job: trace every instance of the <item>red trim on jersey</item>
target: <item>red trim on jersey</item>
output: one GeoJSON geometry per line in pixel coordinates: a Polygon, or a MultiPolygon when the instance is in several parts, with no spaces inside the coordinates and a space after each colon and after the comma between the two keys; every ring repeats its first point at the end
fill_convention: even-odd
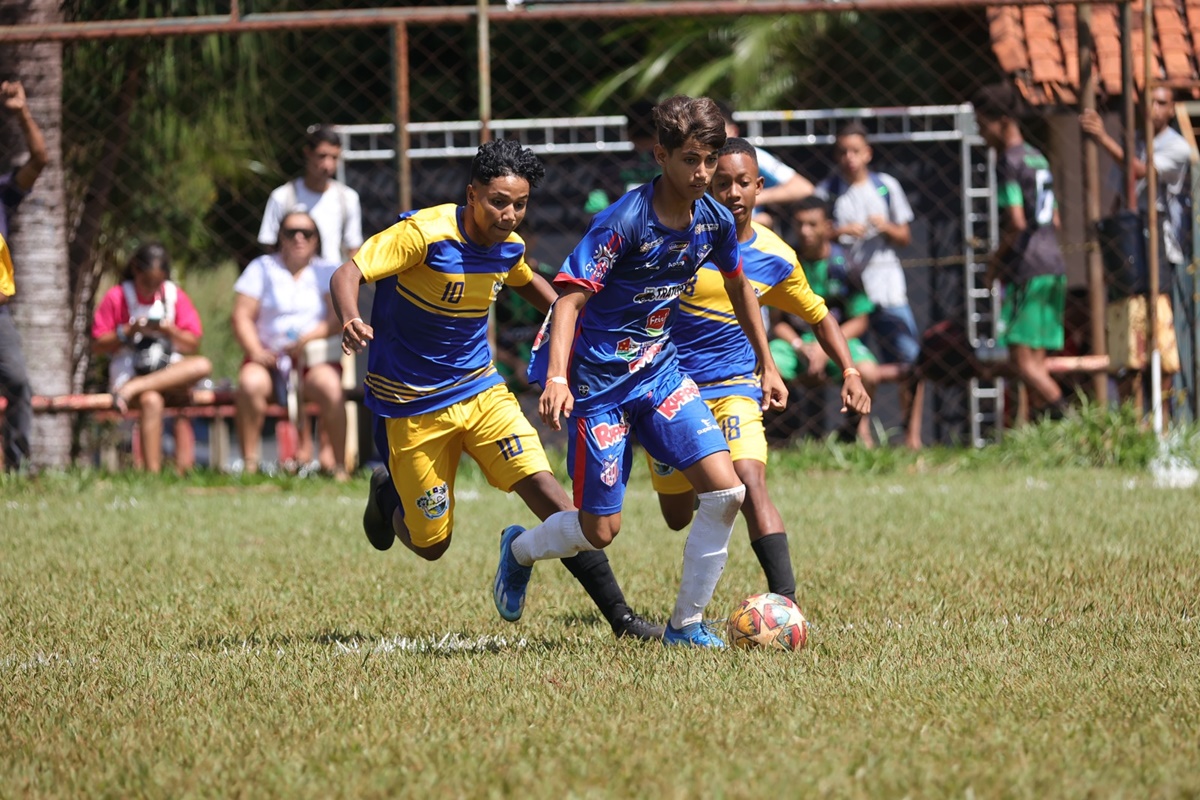
{"type": "Polygon", "coordinates": [[[575,462],[572,474],[574,506],[578,509],[582,508],[584,485],[586,476],[587,432],[586,420],[578,416],[575,420],[577,430],[576,433],[575,462]]]}
{"type": "Polygon", "coordinates": [[[560,272],[554,279],[553,283],[557,285],[563,284],[583,288],[593,293],[600,291],[603,287],[602,284],[597,283],[583,279],[567,276],[560,272]]]}
{"type": "Polygon", "coordinates": [[[743,261],[739,255],[739,260],[737,266],[734,270],[728,272],[723,270],[721,271],[723,276],[729,278],[736,277],[743,272],[743,261]]]}

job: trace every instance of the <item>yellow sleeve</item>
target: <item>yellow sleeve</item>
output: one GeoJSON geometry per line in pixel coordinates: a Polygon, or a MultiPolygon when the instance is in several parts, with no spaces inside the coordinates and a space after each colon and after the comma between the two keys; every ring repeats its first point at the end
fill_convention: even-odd
{"type": "Polygon", "coordinates": [[[772,306],[799,317],[810,325],[816,325],[828,315],[828,309],[823,299],[812,290],[801,265],[795,262],[790,276],[764,293],[761,298],[762,304],[772,306]]]}
{"type": "Polygon", "coordinates": [[[0,235],[0,293],[10,297],[15,295],[15,291],[14,270],[6,240],[0,235]]]}
{"type": "Polygon", "coordinates": [[[508,273],[504,281],[506,285],[516,287],[528,285],[533,279],[533,271],[523,257],[508,273]]]}
{"type": "Polygon", "coordinates": [[[419,224],[415,220],[406,219],[369,238],[356,253],[353,260],[367,281],[372,282],[400,273],[423,263],[427,255],[427,245],[419,224]]]}

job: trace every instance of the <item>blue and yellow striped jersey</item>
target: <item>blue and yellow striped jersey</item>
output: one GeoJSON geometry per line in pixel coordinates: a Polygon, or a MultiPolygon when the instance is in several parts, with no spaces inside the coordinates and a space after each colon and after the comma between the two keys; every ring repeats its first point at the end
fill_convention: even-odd
{"type": "Polygon", "coordinates": [[[368,349],[368,373],[364,381],[366,405],[376,414],[389,418],[413,416],[447,407],[503,382],[494,367],[487,337],[488,310],[503,285],[522,286],[533,280],[533,272],[524,260],[525,244],[515,232],[504,242],[485,250],[467,239],[463,226],[465,207],[448,204],[405,213],[396,224],[369,239],[353,258],[366,281],[378,283],[370,321],[375,335],[368,349]]]}
{"type": "MultiPolygon", "coordinates": [[[[756,373],[758,365],[752,348],[737,320],[722,277],[714,266],[705,263],[688,284],[680,301],[680,314],[673,332],[682,370],[696,381],[705,400],[731,395],[743,395],[761,401],[761,385],[756,373]]],[[[824,300],[813,292],[793,249],[768,228],[752,222],[753,238],[740,246],[743,269],[761,303],[773,306],[798,316],[814,326],[829,314],[824,300]]]]}

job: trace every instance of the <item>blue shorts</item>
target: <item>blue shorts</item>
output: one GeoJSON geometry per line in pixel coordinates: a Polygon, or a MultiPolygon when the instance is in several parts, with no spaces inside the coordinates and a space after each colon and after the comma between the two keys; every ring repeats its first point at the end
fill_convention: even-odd
{"type": "Polygon", "coordinates": [[[869,326],[881,363],[892,363],[915,364],[920,352],[920,338],[914,316],[909,305],[878,307],[869,315],[869,326]]]}
{"type": "Polygon", "coordinates": [[[620,512],[633,461],[633,450],[629,445],[628,434],[635,433],[639,442],[654,459],[680,470],[686,469],[712,453],[729,450],[724,434],[692,380],[674,371],[668,373],[645,394],[627,401],[619,407],[590,416],[573,418],[575,432],[568,440],[567,462],[573,481],[575,506],[581,510],[598,516],[620,512]]]}

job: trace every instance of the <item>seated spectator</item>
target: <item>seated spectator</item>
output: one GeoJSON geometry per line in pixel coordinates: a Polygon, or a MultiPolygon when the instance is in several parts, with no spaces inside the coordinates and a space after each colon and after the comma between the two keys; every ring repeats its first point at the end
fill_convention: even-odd
{"type": "MultiPolygon", "coordinates": [[[[329,280],[337,265],[322,260],[318,254],[321,244],[317,225],[307,211],[296,209],[284,215],[280,229],[278,252],[260,256],[250,263],[235,284],[235,300],[232,318],[234,333],[246,356],[239,373],[236,397],[239,442],[246,472],[253,473],[259,470],[262,429],[269,401],[287,404],[288,386],[295,386],[297,399],[319,405],[321,435],[318,459],[322,469],[340,480],[346,478],[344,462],[346,423],[340,368],[340,342],[330,348],[328,340],[340,334],[329,296],[329,280]]],[[[302,463],[312,459],[312,430],[303,415],[302,402],[298,421],[300,438],[297,456],[302,463]]]]}
{"type": "MultiPolygon", "coordinates": [[[[201,321],[188,295],[170,279],[170,259],[162,244],[152,243],[140,246],[132,256],[120,283],[105,294],[95,311],[92,332],[94,353],[110,355],[109,385],[114,407],[123,412],[135,407],[140,413],[138,424],[143,464],[152,473],[161,471],[164,408],[167,396],[184,392],[211,373],[211,362],[197,353],[202,334],[201,321]]],[[[179,415],[175,421],[177,450],[176,467],[182,473],[193,466],[191,421],[179,415]]]]}
{"type": "MultiPolygon", "coordinates": [[[[859,339],[867,331],[868,317],[875,305],[850,281],[844,250],[832,240],[832,226],[826,202],[819,197],[809,196],[798,203],[793,214],[797,240],[797,253],[812,290],[824,300],[829,312],[838,322],[866,390],[872,398],[880,380],[880,366],[871,352],[859,339]]],[[[797,317],[771,309],[772,350],[785,379],[794,379],[807,386],[821,386],[830,381],[842,381],[842,371],[828,356],[809,327],[797,317]]],[[[858,417],[857,436],[865,446],[873,446],[868,415],[858,417]]]]}

